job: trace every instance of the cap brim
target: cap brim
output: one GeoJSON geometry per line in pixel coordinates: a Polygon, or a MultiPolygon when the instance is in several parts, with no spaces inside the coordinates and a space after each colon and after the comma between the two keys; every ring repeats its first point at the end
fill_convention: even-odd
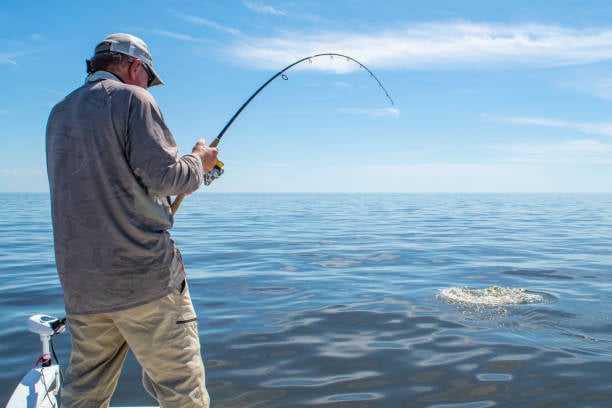
{"type": "Polygon", "coordinates": [[[158,85],[163,85],[164,83],[156,72],[152,66],[148,66],[149,69],[154,77],[154,79],[149,86],[150,87],[158,85]]]}

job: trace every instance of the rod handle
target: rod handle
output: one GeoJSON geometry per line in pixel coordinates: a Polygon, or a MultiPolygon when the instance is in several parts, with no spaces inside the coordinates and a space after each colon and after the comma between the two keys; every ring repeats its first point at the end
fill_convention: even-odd
{"type": "Polygon", "coordinates": [[[171,211],[172,215],[175,215],[179,207],[184,199],[186,195],[186,193],[182,193],[177,196],[176,197],[172,203],[171,206],[171,211]]]}

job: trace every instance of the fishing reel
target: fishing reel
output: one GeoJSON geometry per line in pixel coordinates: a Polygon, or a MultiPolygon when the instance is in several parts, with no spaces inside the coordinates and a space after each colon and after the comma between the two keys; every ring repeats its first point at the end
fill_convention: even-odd
{"type": "Polygon", "coordinates": [[[221,176],[224,172],[223,166],[224,166],[223,162],[219,161],[217,161],[213,169],[205,174],[204,177],[204,184],[206,185],[210,185],[213,181],[221,176]]]}

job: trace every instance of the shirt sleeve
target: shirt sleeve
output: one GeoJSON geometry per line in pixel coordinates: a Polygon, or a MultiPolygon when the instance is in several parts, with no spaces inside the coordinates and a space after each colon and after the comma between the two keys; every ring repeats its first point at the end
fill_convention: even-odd
{"type": "Polygon", "coordinates": [[[178,149],[174,137],[164,122],[163,117],[154,99],[148,91],[137,89],[132,96],[129,105],[128,130],[127,134],[129,161],[134,173],[140,180],[149,193],[164,196],[176,195],[196,190],[201,184],[203,180],[202,162],[199,156],[190,154],[178,157],[178,149]]]}

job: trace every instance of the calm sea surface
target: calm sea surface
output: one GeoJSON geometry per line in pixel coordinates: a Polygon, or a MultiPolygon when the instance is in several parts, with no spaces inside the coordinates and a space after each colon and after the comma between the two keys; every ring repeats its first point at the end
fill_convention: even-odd
{"type": "MultiPolygon", "coordinates": [[[[612,195],[494,194],[196,194],[188,197],[181,207],[172,232],[186,263],[193,301],[199,316],[199,326],[213,407],[464,407],[611,407],[612,402],[612,195]],[[510,305],[492,305],[449,302],[438,293],[449,287],[489,288],[493,286],[515,288],[541,295],[541,302],[510,305]]],[[[3,210],[0,221],[0,403],[3,407],[16,384],[40,354],[39,338],[27,331],[26,320],[31,314],[42,313],[64,316],[62,294],[55,271],[49,206],[47,194],[2,194],[0,200],[3,210]]],[[[140,385],[140,368],[130,355],[113,400],[113,406],[153,404],[140,385]]],[[[70,336],[66,332],[53,341],[62,365],[68,362],[70,336]]]]}

